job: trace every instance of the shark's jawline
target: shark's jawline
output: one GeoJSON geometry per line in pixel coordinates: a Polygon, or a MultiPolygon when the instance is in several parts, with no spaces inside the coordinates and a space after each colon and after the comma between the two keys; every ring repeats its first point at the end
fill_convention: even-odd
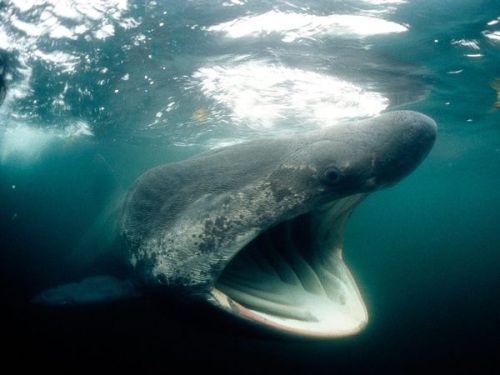
{"type": "Polygon", "coordinates": [[[368,314],[360,293],[350,272],[342,259],[342,243],[345,223],[353,209],[363,198],[362,193],[332,202],[325,207],[279,224],[261,234],[239,252],[217,280],[211,292],[212,302],[226,310],[247,320],[288,333],[306,336],[325,337],[340,337],[354,334],[360,331],[368,322],[368,314]]]}

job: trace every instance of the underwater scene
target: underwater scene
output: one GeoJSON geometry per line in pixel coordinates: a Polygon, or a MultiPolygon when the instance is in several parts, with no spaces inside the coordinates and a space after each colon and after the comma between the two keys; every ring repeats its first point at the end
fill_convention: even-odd
{"type": "Polygon", "coordinates": [[[497,373],[500,363],[500,2],[492,0],[276,0],[0,0],[0,279],[5,367],[75,373],[101,371],[163,373],[201,369],[238,373],[455,373],[497,373]]]}

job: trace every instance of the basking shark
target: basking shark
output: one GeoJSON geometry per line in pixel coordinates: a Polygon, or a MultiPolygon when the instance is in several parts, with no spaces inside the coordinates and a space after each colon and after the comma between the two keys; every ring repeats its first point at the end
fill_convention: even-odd
{"type": "MultiPolygon", "coordinates": [[[[412,172],[428,154],[434,143],[437,131],[436,123],[425,115],[410,111],[396,111],[383,114],[375,118],[308,132],[298,135],[252,141],[202,153],[190,159],[153,168],[138,178],[123,200],[118,227],[137,286],[176,290],[181,295],[202,299],[234,315],[262,326],[297,335],[317,337],[341,337],[359,332],[368,323],[368,313],[360,292],[342,256],[344,226],[354,208],[371,192],[393,185],[412,172]]],[[[81,284],[69,284],[43,293],[35,300],[46,303],[80,302],[81,284]]],[[[116,288],[109,289],[111,298],[123,298],[135,292],[130,283],[116,282],[116,288]]],[[[98,281],[84,284],[98,286],[108,279],[101,277],[98,281]]],[[[107,293],[101,292],[98,299],[104,300],[107,293]]]]}

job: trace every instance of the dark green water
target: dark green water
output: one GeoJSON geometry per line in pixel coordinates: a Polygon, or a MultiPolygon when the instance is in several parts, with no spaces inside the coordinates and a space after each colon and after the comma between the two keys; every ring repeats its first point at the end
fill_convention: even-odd
{"type": "Polygon", "coordinates": [[[482,374],[499,367],[500,327],[500,212],[500,110],[494,110],[498,95],[491,85],[500,77],[500,5],[495,1],[367,1],[299,2],[263,1],[75,2],[75,8],[55,7],[56,1],[37,6],[21,1],[0,1],[0,84],[6,95],[0,107],[0,276],[5,341],[9,346],[6,358],[19,366],[32,364],[73,371],[107,369],[170,373],[175,363],[190,368],[196,364],[233,371],[296,371],[302,373],[414,373],[474,369],[482,374]],[[251,329],[205,307],[156,296],[104,304],[59,308],[31,305],[30,298],[46,288],[101,273],[124,275],[123,265],[115,258],[103,255],[79,251],[78,244],[92,228],[116,193],[127,189],[137,176],[155,165],[186,158],[208,148],[280,133],[294,133],[376,115],[380,111],[403,108],[420,111],[434,118],[440,127],[436,145],[425,162],[411,175],[396,186],[373,194],[356,209],[347,226],[345,257],[359,283],[370,314],[369,326],[357,336],[338,340],[307,341],[272,335],[251,329]],[[388,22],[369,27],[374,18],[388,22]],[[367,17],[335,19],[332,15],[367,17]]]}

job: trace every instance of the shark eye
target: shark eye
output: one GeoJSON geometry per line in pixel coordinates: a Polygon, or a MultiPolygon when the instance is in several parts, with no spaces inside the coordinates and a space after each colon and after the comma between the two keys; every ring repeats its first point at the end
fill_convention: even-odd
{"type": "Polygon", "coordinates": [[[325,183],[330,184],[332,185],[337,183],[342,180],[343,175],[341,171],[338,168],[334,167],[330,167],[328,168],[327,168],[323,175],[323,179],[325,183]]]}

